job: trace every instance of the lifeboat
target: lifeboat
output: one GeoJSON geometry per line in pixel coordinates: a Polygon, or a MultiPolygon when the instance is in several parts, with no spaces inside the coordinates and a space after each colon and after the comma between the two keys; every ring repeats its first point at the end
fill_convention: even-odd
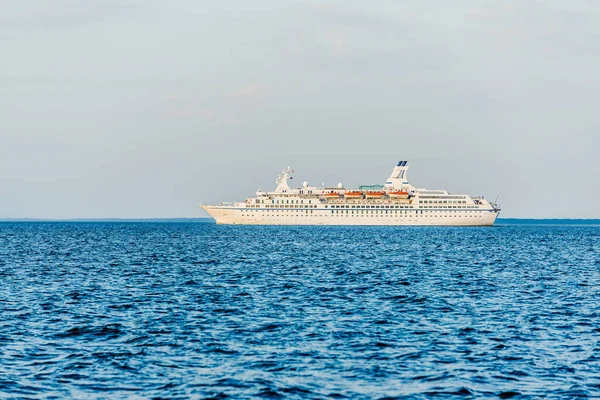
{"type": "Polygon", "coordinates": [[[367,191],[365,194],[366,198],[372,198],[370,199],[377,198],[382,198],[385,194],[385,192],[377,191],[367,191]]]}
{"type": "Polygon", "coordinates": [[[347,198],[362,198],[363,192],[361,191],[346,191],[343,195],[347,198]]]}
{"type": "Polygon", "coordinates": [[[326,193],[324,196],[324,197],[329,198],[338,198],[339,196],[340,195],[336,192],[331,192],[333,193],[326,193]]]}
{"type": "Polygon", "coordinates": [[[408,192],[400,191],[391,191],[393,192],[388,192],[388,196],[389,194],[390,198],[403,199],[407,199],[409,195],[409,193],[408,192]]]}

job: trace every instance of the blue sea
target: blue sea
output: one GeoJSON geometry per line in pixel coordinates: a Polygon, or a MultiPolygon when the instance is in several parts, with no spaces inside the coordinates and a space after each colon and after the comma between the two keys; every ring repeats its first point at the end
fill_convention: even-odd
{"type": "Polygon", "coordinates": [[[297,398],[342,399],[458,397],[515,398],[540,397],[600,397],[600,225],[499,224],[490,228],[430,227],[301,227],[219,226],[207,223],[63,222],[0,222],[0,398],[297,398]]]}

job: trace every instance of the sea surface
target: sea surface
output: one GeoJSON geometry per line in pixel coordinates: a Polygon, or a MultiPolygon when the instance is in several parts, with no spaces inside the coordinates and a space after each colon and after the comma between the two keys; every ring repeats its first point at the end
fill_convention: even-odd
{"type": "Polygon", "coordinates": [[[279,227],[223,226],[201,223],[0,222],[0,398],[328,398],[341,399],[457,397],[525,398],[530,397],[580,398],[600,396],[600,226],[554,225],[499,225],[489,228],[433,227],[279,227]]]}

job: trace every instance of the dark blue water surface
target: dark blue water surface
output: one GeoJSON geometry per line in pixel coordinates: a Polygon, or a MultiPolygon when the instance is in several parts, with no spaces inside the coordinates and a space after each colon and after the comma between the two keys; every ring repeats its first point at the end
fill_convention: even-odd
{"type": "Polygon", "coordinates": [[[0,397],[174,397],[372,398],[440,395],[474,397],[552,396],[568,398],[600,395],[600,226],[497,226],[490,228],[393,227],[282,227],[220,226],[198,223],[27,223],[0,223],[0,397]]]}

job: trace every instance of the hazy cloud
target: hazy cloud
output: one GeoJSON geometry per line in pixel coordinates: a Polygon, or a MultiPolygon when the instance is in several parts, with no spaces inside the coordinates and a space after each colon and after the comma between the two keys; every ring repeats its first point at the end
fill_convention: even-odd
{"type": "Polygon", "coordinates": [[[232,99],[251,99],[264,96],[268,94],[269,89],[267,85],[262,84],[258,83],[249,83],[238,88],[227,94],[225,98],[232,99]]]}
{"type": "Polygon", "coordinates": [[[21,0],[17,1],[7,0],[0,0],[0,7],[2,14],[0,18],[0,32],[27,33],[42,32],[46,33],[56,30],[68,29],[77,26],[99,22],[114,16],[131,15],[132,11],[140,8],[140,3],[132,0],[21,0]]]}
{"type": "Polygon", "coordinates": [[[580,199],[600,196],[600,182],[594,174],[600,169],[597,102],[600,97],[600,7],[588,0],[499,2],[470,0],[444,1],[328,1],[232,0],[228,2],[140,0],[0,0],[0,217],[153,217],[202,215],[195,203],[242,199],[260,187],[269,188],[282,166],[293,165],[300,180],[331,184],[342,181],[349,186],[382,182],[398,159],[410,160],[410,178],[415,185],[493,197],[500,193],[504,216],[541,217],[600,217],[593,202],[582,202],[573,207],[557,207],[547,194],[576,192],[580,199]]]}

